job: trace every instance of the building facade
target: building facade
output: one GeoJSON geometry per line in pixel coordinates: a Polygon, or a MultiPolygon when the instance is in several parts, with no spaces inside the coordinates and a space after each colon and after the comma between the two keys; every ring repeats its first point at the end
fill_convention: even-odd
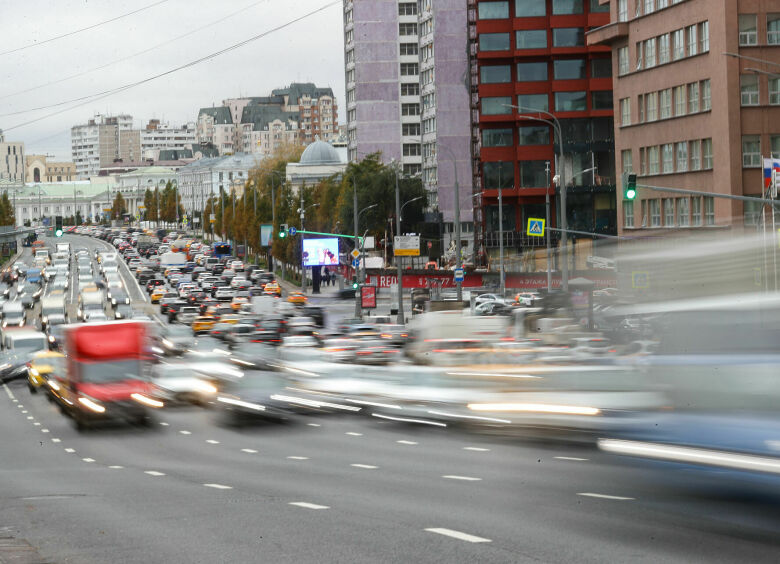
{"type": "Polygon", "coordinates": [[[472,153],[474,157],[475,226],[480,263],[498,253],[500,231],[508,255],[517,255],[544,243],[544,238],[526,236],[528,218],[546,218],[546,197],[552,199],[551,222],[555,226],[560,190],[566,190],[567,200],[566,212],[569,228],[587,233],[616,233],[615,178],[611,55],[607,46],[586,44],[585,31],[609,23],[608,7],[595,0],[529,0],[495,1],[469,0],[469,16],[472,99],[472,153]],[[554,126],[560,124],[562,140],[557,139],[554,126]]]}
{"type": "Polygon", "coordinates": [[[610,23],[588,34],[588,43],[611,46],[613,59],[616,124],[615,135],[618,174],[635,172],[640,186],[636,200],[620,202],[620,232],[653,235],[669,229],[690,230],[733,227],[755,229],[762,212],[753,203],[708,196],[689,196],[641,188],[642,184],[728,195],[761,196],[764,186],[761,157],[780,156],[780,62],[780,4],[773,2],[718,2],[711,0],[610,0],[610,23]]]}
{"type": "Polygon", "coordinates": [[[172,126],[168,123],[162,123],[156,119],[152,119],[140,133],[141,158],[159,160],[161,151],[181,151],[192,150],[192,146],[196,143],[196,127],[194,121],[180,127],[172,126]]]}
{"type": "Polygon", "coordinates": [[[46,155],[27,155],[25,158],[26,171],[25,172],[25,182],[30,183],[46,182],[47,183],[68,181],[72,181],[76,179],[76,171],[75,164],[71,162],[58,162],[48,161],[46,155]]]}
{"type": "Polygon", "coordinates": [[[298,163],[288,163],[286,167],[285,176],[287,183],[296,191],[304,185],[311,187],[326,179],[336,175],[342,176],[348,163],[342,158],[342,154],[332,144],[318,140],[309,145],[303,152],[298,163]]]}
{"type": "Polygon", "coordinates": [[[83,179],[97,175],[100,168],[110,164],[120,158],[126,161],[141,160],[140,133],[132,130],[133,122],[132,116],[124,114],[109,116],[99,114],[85,124],[76,125],[71,128],[71,150],[78,178],[83,179]]]}
{"type": "Polygon", "coordinates": [[[25,154],[24,143],[20,142],[16,142],[6,141],[1,129],[0,132],[0,180],[8,181],[21,184],[25,181],[25,154]]]}
{"type": "Polygon", "coordinates": [[[78,214],[83,221],[98,221],[107,214],[113,200],[115,180],[111,178],[98,178],[85,181],[61,182],[27,184],[17,188],[6,188],[8,196],[15,210],[16,225],[40,225],[43,218],[53,218],[57,216],[70,217],[78,214]]]}

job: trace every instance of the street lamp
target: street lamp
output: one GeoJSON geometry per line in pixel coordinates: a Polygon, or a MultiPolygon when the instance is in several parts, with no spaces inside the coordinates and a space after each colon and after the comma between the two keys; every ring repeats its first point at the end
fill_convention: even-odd
{"type": "MultiPolygon", "coordinates": [[[[354,217],[355,223],[355,250],[364,251],[365,241],[365,234],[364,234],[362,246],[359,242],[360,240],[357,236],[360,216],[367,211],[378,206],[378,204],[372,204],[356,212],[354,217]]],[[[355,299],[355,318],[362,318],[362,306],[360,300],[360,295],[356,292],[355,299]]],[[[360,272],[360,261],[355,269],[355,275],[358,285],[362,282],[360,272]]],[[[364,272],[365,274],[365,259],[363,259],[364,272]]],[[[357,260],[361,260],[359,256],[357,260]]]]}
{"type": "MultiPolygon", "coordinates": [[[[319,203],[314,203],[308,206],[297,208],[300,215],[301,229],[301,263],[302,271],[301,290],[304,294],[306,290],[306,268],[303,255],[304,249],[304,241],[305,237],[304,228],[304,222],[306,210],[319,206],[319,203]]],[[[303,201],[303,193],[301,190],[301,198],[303,201]]]]}
{"type": "MultiPolygon", "coordinates": [[[[456,242],[456,270],[461,270],[462,266],[461,257],[461,229],[460,212],[459,187],[456,158],[452,150],[446,146],[437,143],[437,147],[444,149],[451,157],[454,171],[455,181],[454,187],[455,191],[455,220],[456,242]]],[[[457,301],[462,303],[463,298],[462,291],[462,282],[456,279],[457,297],[457,301]]]]}

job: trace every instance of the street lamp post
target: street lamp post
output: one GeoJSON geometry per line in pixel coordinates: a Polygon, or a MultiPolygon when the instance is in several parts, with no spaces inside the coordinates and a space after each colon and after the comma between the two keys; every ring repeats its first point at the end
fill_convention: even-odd
{"type": "MultiPolygon", "coordinates": [[[[355,270],[355,275],[359,289],[365,280],[365,257],[363,256],[364,250],[366,231],[362,239],[362,245],[358,237],[355,238],[355,249],[360,252],[358,259],[358,265],[355,270]],[[361,276],[360,261],[362,257],[363,271],[361,276]]],[[[358,228],[360,215],[369,210],[378,206],[378,204],[372,204],[362,209],[355,214],[355,234],[358,228]]],[[[356,291],[356,301],[355,318],[362,318],[362,306],[360,300],[361,296],[356,291]]]]}
{"type": "Polygon", "coordinates": [[[301,207],[297,210],[300,214],[301,236],[301,271],[302,275],[301,284],[301,291],[305,294],[307,285],[306,274],[306,268],[304,258],[304,239],[305,241],[304,224],[305,214],[306,210],[319,206],[319,203],[314,203],[304,208],[303,205],[303,190],[301,190],[301,207]]]}
{"type": "MultiPolygon", "coordinates": [[[[461,254],[461,229],[460,212],[459,187],[456,158],[451,149],[443,145],[439,144],[438,146],[446,151],[451,156],[454,171],[455,181],[454,187],[455,195],[455,221],[456,243],[456,270],[462,269],[461,254]]],[[[462,281],[456,281],[457,295],[457,301],[461,303],[463,299],[462,290],[462,281]]]]}

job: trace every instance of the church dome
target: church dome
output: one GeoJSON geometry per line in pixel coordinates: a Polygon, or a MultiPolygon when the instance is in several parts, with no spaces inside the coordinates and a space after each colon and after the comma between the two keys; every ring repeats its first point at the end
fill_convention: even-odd
{"type": "Polygon", "coordinates": [[[317,140],[306,147],[301,156],[299,164],[304,165],[328,165],[341,164],[341,160],[338,153],[334,147],[325,141],[317,140]]]}

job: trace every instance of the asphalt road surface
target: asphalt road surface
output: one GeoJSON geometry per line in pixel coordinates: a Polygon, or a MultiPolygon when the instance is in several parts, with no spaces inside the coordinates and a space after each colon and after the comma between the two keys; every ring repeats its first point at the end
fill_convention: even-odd
{"type": "MultiPolygon", "coordinates": [[[[465,430],[407,426],[355,416],[314,416],[297,418],[287,423],[236,428],[220,426],[212,410],[197,408],[163,409],[150,429],[115,427],[79,433],[41,393],[31,396],[23,382],[12,382],[0,392],[0,561],[73,563],[362,562],[776,562],[780,553],[780,509],[777,482],[748,482],[666,466],[650,467],[612,458],[587,446],[472,433],[465,430]],[[23,543],[29,549],[10,551],[23,543]]],[[[99,242],[77,238],[90,247],[99,242]]]]}

